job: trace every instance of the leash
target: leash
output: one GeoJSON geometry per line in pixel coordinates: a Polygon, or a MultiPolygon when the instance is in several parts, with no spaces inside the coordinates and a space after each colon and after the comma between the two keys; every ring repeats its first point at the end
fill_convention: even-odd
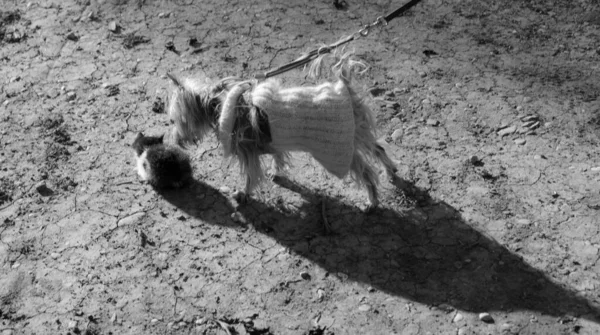
{"type": "Polygon", "coordinates": [[[388,22],[403,14],[422,0],[412,0],[384,17],[380,16],[372,23],[366,25],[357,32],[330,45],[321,47],[313,50],[289,63],[267,72],[254,74],[255,79],[262,80],[291,70],[309,63],[324,54],[329,53],[339,47],[350,42],[362,37],[366,37],[372,29],[380,25],[387,26],[388,22]]]}

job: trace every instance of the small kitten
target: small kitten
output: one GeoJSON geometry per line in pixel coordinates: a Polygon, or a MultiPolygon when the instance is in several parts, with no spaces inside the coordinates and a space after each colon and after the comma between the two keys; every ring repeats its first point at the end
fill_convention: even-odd
{"type": "Polygon", "coordinates": [[[132,145],[133,149],[135,150],[137,171],[142,180],[148,181],[154,188],[180,188],[188,181],[192,179],[192,169],[189,157],[183,150],[176,146],[164,144],[163,141],[164,134],[158,137],[152,136],[146,136],[140,132],[136,137],[132,145]]]}

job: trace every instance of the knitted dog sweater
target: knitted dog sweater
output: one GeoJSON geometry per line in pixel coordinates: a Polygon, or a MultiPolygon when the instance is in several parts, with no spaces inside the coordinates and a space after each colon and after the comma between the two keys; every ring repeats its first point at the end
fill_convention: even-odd
{"type": "Polygon", "coordinates": [[[352,99],[348,89],[343,81],[329,82],[317,86],[307,87],[281,88],[278,82],[272,80],[261,83],[254,87],[250,95],[251,103],[266,113],[268,117],[272,139],[271,147],[281,152],[301,151],[310,153],[327,171],[340,178],[344,177],[349,171],[354,152],[354,144],[355,124],[352,99]]]}

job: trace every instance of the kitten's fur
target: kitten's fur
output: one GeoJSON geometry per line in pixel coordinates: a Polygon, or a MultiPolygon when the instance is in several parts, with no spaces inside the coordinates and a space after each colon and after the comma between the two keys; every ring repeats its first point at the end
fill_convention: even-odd
{"type": "Polygon", "coordinates": [[[136,155],[136,165],[138,174],[142,180],[148,181],[154,188],[179,188],[192,178],[192,169],[189,157],[183,150],[176,146],[164,144],[163,140],[164,134],[158,137],[152,136],[146,136],[140,132],[136,137],[132,145],[136,155]]]}

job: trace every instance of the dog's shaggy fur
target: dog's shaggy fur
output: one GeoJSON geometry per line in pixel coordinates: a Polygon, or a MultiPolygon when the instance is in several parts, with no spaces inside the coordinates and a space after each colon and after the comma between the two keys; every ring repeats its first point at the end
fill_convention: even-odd
{"type": "MultiPolygon", "coordinates": [[[[191,79],[179,79],[169,74],[175,87],[169,99],[168,108],[169,116],[173,124],[173,138],[179,144],[184,146],[202,140],[211,130],[216,132],[217,136],[224,148],[226,156],[230,154],[238,159],[242,174],[246,175],[246,185],[242,200],[251,193],[264,177],[260,156],[266,154],[273,155],[273,167],[277,174],[289,161],[289,152],[279,150],[273,140],[268,110],[263,110],[252,103],[253,89],[257,87],[255,82],[242,80],[232,77],[223,79],[213,84],[201,84],[199,80],[191,79]]],[[[350,98],[348,116],[354,120],[353,152],[347,172],[356,183],[368,189],[369,202],[368,211],[378,206],[378,193],[379,177],[373,166],[378,162],[382,164],[391,178],[395,178],[396,168],[382,147],[376,143],[374,117],[370,109],[350,85],[352,65],[348,59],[344,59],[331,68],[336,80],[330,86],[341,87],[350,98]]],[[[269,80],[260,84],[274,91],[282,89],[277,81],[269,80]]],[[[331,133],[343,131],[339,126],[332,126],[331,133]]],[[[302,150],[303,146],[301,142],[294,150],[302,150]]],[[[320,87],[311,87],[318,91],[320,87]]]]}

